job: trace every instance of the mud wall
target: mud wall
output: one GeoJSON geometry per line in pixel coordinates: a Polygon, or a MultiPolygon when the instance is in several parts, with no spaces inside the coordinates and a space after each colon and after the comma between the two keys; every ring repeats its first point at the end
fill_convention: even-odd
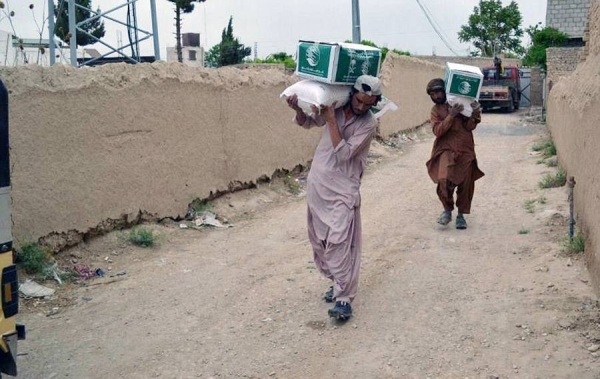
{"type": "MultiPolygon", "coordinates": [[[[57,240],[71,239],[70,243],[76,243],[83,233],[95,233],[96,229],[110,229],[112,223],[132,222],[142,212],[161,217],[174,217],[185,214],[191,201],[273,173],[279,169],[290,169],[310,161],[321,133],[319,129],[308,131],[292,124],[293,113],[279,97],[280,93],[297,79],[279,70],[199,69],[172,63],[135,65],[117,64],[76,70],[68,66],[45,68],[30,66],[0,70],[0,76],[10,92],[10,113],[14,235],[17,242],[31,241],[50,234],[59,234],[57,240]]],[[[422,124],[428,117],[431,103],[424,90],[428,79],[443,74],[443,67],[409,58],[393,56],[384,63],[385,94],[400,106],[400,111],[384,115],[381,124],[381,135],[387,135],[422,124]]]]}
{"type": "Polygon", "coordinates": [[[292,111],[277,97],[294,79],[277,71],[255,72],[232,69],[206,71],[175,64],[132,65],[118,64],[78,70],[65,66],[48,68],[28,67],[0,72],[10,93],[10,113],[14,233],[17,241],[32,240],[52,232],[85,231],[108,219],[119,219],[123,214],[135,216],[140,210],[165,217],[183,215],[192,199],[206,197],[212,192],[227,189],[231,182],[249,182],[282,168],[292,168],[311,159],[319,134],[319,130],[307,131],[291,123],[292,111]]]}
{"type": "Polygon", "coordinates": [[[598,169],[600,165],[600,151],[598,147],[600,139],[600,75],[598,68],[600,64],[600,0],[594,0],[591,5],[589,23],[590,28],[589,55],[566,80],[561,80],[551,89],[548,101],[548,124],[557,148],[560,163],[567,171],[569,176],[575,176],[576,183],[574,195],[578,226],[584,231],[586,238],[586,258],[596,291],[600,295],[600,199],[598,169]]]}
{"type": "MultiPolygon", "coordinates": [[[[493,66],[493,58],[483,57],[467,57],[445,56],[415,56],[415,58],[437,64],[445,66],[447,62],[457,63],[474,66],[482,68],[486,67],[493,66]]],[[[503,58],[501,57],[503,65],[508,66],[521,66],[521,60],[512,58],[503,58]]]]}
{"type": "Polygon", "coordinates": [[[443,78],[445,67],[440,65],[405,56],[402,56],[389,52],[382,67],[380,75],[384,85],[384,94],[399,105],[399,111],[389,113],[383,116],[379,129],[381,137],[386,137],[392,134],[421,125],[428,120],[433,104],[426,92],[426,86],[430,79],[439,77],[443,78]]]}

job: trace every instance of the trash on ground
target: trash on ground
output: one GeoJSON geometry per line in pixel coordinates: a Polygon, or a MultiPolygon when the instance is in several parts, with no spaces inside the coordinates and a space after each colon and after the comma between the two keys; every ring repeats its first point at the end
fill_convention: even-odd
{"type": "Polygon", "coordinates": [[[217,215],[211,212],[205,211],[197,215],[196,219],[194,221],[194,225],[197,227],[205,226],[212,227],[223,228],[232,227],[231,223],[226,225],[217,219],[217,215]]]}
{"type": "Polygon", "coordinates": [[[73,269],[77,274],[80,278],[87,279],[97,276],[96,272],[94,270],[87,266],[81,265],[75,265],[73,269]]]}
{"type": "Polygon", "coordinates": [[[19,285],[19,291],[22,295],[26,297],[37,298],[41,298],[53,295],[55,291],[54,289],[43,286],[31,280],[26,280],[25,282],[19,285]]]}

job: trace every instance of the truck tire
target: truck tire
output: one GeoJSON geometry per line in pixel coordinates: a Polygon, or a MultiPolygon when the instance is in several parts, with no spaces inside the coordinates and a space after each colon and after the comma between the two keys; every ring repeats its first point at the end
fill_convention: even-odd
{"type": "Polygon", "coordinates": [[[507,113],[511,113],[514,112],[515,108],[514,103],[514,98],[512,93],[511,92],[509,99],[509,103],[508,107],[505,108],[505,110],[507,113]]]}

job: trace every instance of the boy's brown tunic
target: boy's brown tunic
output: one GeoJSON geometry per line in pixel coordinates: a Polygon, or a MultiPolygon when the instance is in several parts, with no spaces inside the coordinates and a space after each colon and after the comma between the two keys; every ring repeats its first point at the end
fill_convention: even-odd
{"type": "Polygon", "coordinates": [[[453,191],[458,186],[456,204],[460,213],[469,214],[474,191],[474,182],[485,175],[478,167],[477,163],[472,132],[481,121],[481,116],[474,116],[468,118],[460,114],[455,117],[450,116],[449,107],[447,103],[440,105],[434,105],[431,112],[431,122],[436,138],[433,147],[431,158],[427,163],[428,172],[433,182],[438,184],[437,189],[438,196],[443,205],[445,210],[450,211],[454,209],[453,191]]]}

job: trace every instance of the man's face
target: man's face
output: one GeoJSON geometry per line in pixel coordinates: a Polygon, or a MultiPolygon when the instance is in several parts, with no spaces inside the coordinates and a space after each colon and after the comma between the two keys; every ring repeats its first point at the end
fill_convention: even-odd
{"type": "Polygon", "coordinates": [[[358,92],[353,95],[351,102],[351,108],[354,115],[358,116],[363,115],[369,111],[371,107],[377,103],[377,96],[370,96],[362,92],[358,92]]]}
{"type": "Polygon", "coordinates": [[[441,90],[436,90],[431,92],[430,91],[430,95],[432,100],[435,104],[440,104],[438,105],[445,104],[447,102],[445,91],[441,90]]]}

